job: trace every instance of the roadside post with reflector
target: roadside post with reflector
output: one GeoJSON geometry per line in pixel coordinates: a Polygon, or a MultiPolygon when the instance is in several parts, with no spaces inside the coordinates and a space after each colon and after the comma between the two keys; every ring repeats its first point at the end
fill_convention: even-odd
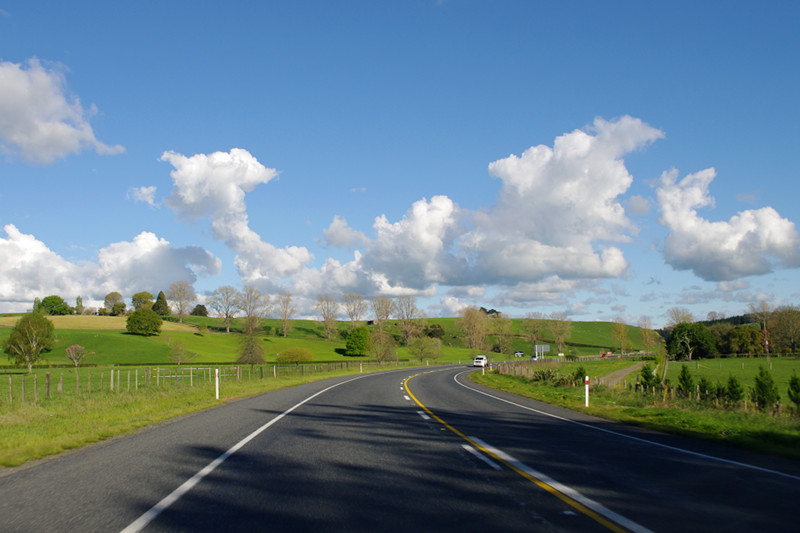
{"type": "Polygon", "coordinates": [[[585,406],[588,407],[589,405],[589,377],[585,375],[585,406]]]}

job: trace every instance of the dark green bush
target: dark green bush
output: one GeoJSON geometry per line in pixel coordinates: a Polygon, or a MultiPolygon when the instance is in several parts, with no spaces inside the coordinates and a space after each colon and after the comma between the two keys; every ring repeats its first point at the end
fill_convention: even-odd
{"type": "Polygon", "coordinates": [[[161,331],[162,319],[156,312],[149,308],[143,308],[135,311],[129,316],[126,322],[126,328],[129,333],[146,336],[158,335],[161,331]]]}

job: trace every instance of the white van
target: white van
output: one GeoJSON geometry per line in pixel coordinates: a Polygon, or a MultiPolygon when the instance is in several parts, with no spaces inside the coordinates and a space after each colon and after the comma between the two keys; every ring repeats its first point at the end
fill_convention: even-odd
{"type": "Polygon", "coordinates": [[[484,355],[476,355],[473,361],[473,362],[472,366],[477,367],[484,367],[487,365],[488,361],[487,357],[484,355]]]}

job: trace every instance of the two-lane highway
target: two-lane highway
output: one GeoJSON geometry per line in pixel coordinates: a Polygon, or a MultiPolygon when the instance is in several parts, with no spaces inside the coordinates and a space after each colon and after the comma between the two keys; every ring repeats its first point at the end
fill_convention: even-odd
{"type": "Polygon", "coordinates": [[[0,528],[4,531],[180,531],[245,530],[300,531],[451,530],[556,531],[793,530],[790,512],[800,493],[798,464],[633,429],[476,386],[466,378],[471,369],[461,366],[433,370],[411,369],[321,381],[231,403],[0,476],[0,528]]]}

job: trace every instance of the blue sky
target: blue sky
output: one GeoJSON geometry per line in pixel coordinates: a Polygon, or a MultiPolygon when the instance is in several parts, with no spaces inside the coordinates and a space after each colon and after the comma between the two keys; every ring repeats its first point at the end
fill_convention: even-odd
{"type": "Polygon", "coordinates": [[[753,302],[792,306],[800,302],[800,240],[796,189],[800,71],[799,5],[793,2],[571,2],[410,0],[406,1],[188,2],[79,2],[0,2],[0,311],[25,311],[35,298],[55,294],[97,305],[108,292],[157,292],[180,280],[190,280],[201,297],[223,285],[253,285],[266,293],[292,292],[302,316],[312,316],[317,294],[413,295],[429,316],[455,316],[463,305],[479,305],[519,317],[529,312],[565,312],[575,320],[649,319],[663,326],[669,307],[685,307],[702,319],[711,311],[735,316],[753,302]]]}

